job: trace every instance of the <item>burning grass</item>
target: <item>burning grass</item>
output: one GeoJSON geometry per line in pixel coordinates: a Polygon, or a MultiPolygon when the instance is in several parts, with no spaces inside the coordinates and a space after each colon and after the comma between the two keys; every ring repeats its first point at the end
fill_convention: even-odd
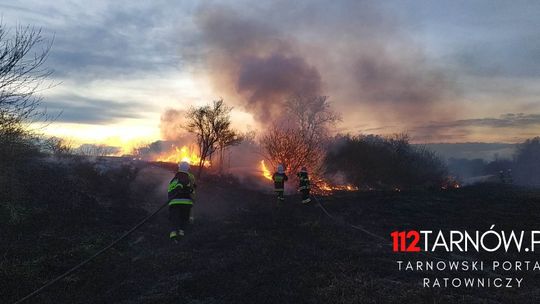
{"type": "MultiPolygon", "coordinates": [[[[157,157],[156,157],[155,161],[162,162],[178,163],[182,161],[186,161],[190,163],[190,165],[199,165],[201,161],[200,156],[193,151],[195,150],[190,147],[185,145],[181,147],[175,146],[173,145],[169,151],[161,154],[157,157]]],[[[211,162],[207,160],[203,161],[203,166],[207,168],[211,166],[211,162]]]]}
{"type": "MultiPolygon", "coordinates": [[[[311,179],[312,187],[312,193],[320,195],[330,195],[334,191],[358,191],[360,187],[350,184],[334,184],[329,182],[322,178],[315,177],[311,179]]],[[[261,176],[268,180],[272,180],[272,173],[266,165],[264,160],[260,160],[260,168],[261,176]]]]}
{"type": "MultiPolygon", "coordinates": [[[[531,293],[538,293],[539,278],[533,274],[526,277],[527,287],[523,289],[427,290],[418,284],[421,274],[397,272],[395,262],[400,257],[368,235],[335,222],[327,217],[315,206],[303,206],[292,196],[286,196],[287,204],[280,209],[275,208],[275,196],[244,188],[238,183],[223,187],[222,179],[207,180],[196,208],[196,221],[182,244],[171,246],[167,236],[167,212],[160,214],[131,237],[107,253],[106,257],[96,260],[35,298],[35,303],[149,303],[195,303],[338,303],[462,303],[499,302],[532,303],[531,293]],[[212,214],[218,208],[225,213],[222,218],[212,214]]],[[[484,229],[494,223],[503,227],[530,228],[536,224],[540,206],[540,193],[495,185],[487,186],[463,187],[460,191],[404,192],[398,195],[389,191],[358,192],[340,191],[321,200],[331,214],[349,223],[362,226],[379,235],[385,235],[397,228],[449,229],[454,228],[484,229]]],[[[121,208],[118,213],[105,209],[93,210],[100,204],[84,204],[73,206],[73,197],[55,201],[58,207],[22,221],[39,220],[39,225],[25,225],[25,232],[34,238],[22,238],[13,229],[23,227],[0,220],[0,236],[7,240],[0,245],[6,262],[0,264],[0,302],[11,303],[49,279],[109,243],[113,236],[119,235],[146,215],[141,210],[121,208]],[[37,237],[40,243],[39,249],[34,244],[37,237]],[[66,217],[66,207],[73,211],[66,217]]],[[[123,197],[114,198],[112,192],[103,198],[123,203],[123,197]]],[[[84,194],[95,194],[91,189],[79,188],[84,194]]],[[[133,199],[142,200],[142,196],[134,195],[133,199]]],[[[513,259],[505,254],[500,258],[513,259]]],[[[154,180],[149,175],[145,181],[154,180]]],[[[104,176],[95,174],[96,179],[104,176]]],[[[102,183],[112,183],[107,179],[102,183]]]]}

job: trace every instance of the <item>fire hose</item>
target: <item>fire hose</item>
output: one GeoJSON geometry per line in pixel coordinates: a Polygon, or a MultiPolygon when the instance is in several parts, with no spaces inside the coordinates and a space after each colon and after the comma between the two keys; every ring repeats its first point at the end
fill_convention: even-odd
{"type": "MultiPolygon", "coordinates": [[[[74,272],[83,266],[87,264],[127,237],[143,225],[153,217],[159,213],[162,209],[168,205],[168,202],[159,207],[159,208],[142,220],[115,240],[85,260],[76,265],[60,275],[24,297],[13,303],[16,304],[20,304],[44,291],[47,288],[53,285],[74,272]]],[[[339,220],[334,216],[328,212],[328,210],[324,207],[320,201],[315,195],[310,196],[316,201],[317,205],[329,218],[338,223],[343,223],[352,228],[360,231],[372,237],[385,242],[382,244],[391,246],[392,244],[388,242],[385,238],[370,231],[359,225],[355,225],[345,222],[339,220]]],[[[450,260],[439,257],[427,252],[421,252],[419,253],[440,260],[450,261],[450,260]]],[[[488,273],[496,275],[496,273],[488,272],[488,273]]]]}
{"type": "Polygon", "coordinates": [[[85,260],[81,262],[65,272],[24,297],[15,302],[14,304],[22,303],[31,298],[37,295],[47,288],[53,285],[62,279],[66,277],[99,256],[109,249],[111,248],[124,239],[139,228],[157,214],[165,207],[169,204],[167,202],[162,205],[156,210],[126,232],[107,246],[103,248],[85,260]]]}
{"type": "MultiPolygon", "coordinates": [[[[354,225],[347,222],[341,221],[331,214],[327,210],[316,196],[312,194],[311,196],[315,201],[320,209],[331,219],[337,223],[344,224],[349,227],[363,232],[368,235],[379,240],[383,241],[382,245],[392,246],[392,244],[388,242],[388,240],[383,237],[372,232],[359,225],[354,225]]],[[[433,254],[429,252],[418,252],[418,254],[433,258],[438,260],[450,262],[452,260],[440,257],[433,254]]],[[[492,271],[486,270],[482,270],[482,271],[495,276],[499,276],[498,274],[492,271]]]]}
{"type": "MultiPolygon", "coordinates": [[[[376,234],[366,229],[359,225],[355,225],[345,222],[343,223],[354,229],[359,230],[377,239],[381,240],[386,243],[383,244],[386,245],[392,245],[391,243],[387,243],[387,240],[383,237],[376,234]]],[[[319,200],[315,195],[311,195],[312,197],[316,202],[318,206],[328,217],[336,222],[341,222],[327,211],[327,209],[323,206],[319,200]]]]}

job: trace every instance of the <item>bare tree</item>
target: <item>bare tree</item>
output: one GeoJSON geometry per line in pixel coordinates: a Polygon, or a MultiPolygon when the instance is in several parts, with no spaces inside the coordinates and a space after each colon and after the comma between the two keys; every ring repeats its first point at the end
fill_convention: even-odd
{"type": "Polygon", "coordinates": [[[335,124],[342,119],[338,112],[332,110],[327,96],[307,96],[297,95],[288,99],[285,104],[288,114],[295,120],[295,124],[301,133],[306,136],[308,141],[316,143],[315,142],[328,136],[328,127],[335,124]]]}
{"type": "Polygon", "coordinates": [[[310,148],[302,135],[296,127],[288,127],[273,125],[263,136],[261,139],[261,144],[264,151],[264,156],[268,159],[274,168],[278,164],[282,164],[291,172],[296,172],[304,164],[309,161],[309,156],[313,154],[309,152],[310,148]]]}
{"type": "Polygon", "coordinates": [[[105,144],[83,144],[78,147],[75,151],[77,154],[89,157],[93,157],[100,158],[117,154],[120,150],[118,147],[103,145],[105,144]]]}
{"type": "Polygon", "coordinates": [[[206,160],[210,159],[213,153],[220,147],[224,149],[228,146],[235,144],[238,140],[237,136],[237,132],[231,129],[230,113],[232,108],[225,105],[222,98],[209,105],[198,107],[193,107],[188,111],[187,116],[188,121],[185,127],[188,132],[195,134],[199,148],[200,156],[199,167],[197,175],[200,177],[203,165],[206,160]]]}
{"type": "Polygon", "coordinates": [[[72,141],[57,137],[51,137],[47,139],[46,139],[43,145],[46,151],[56,157],[64,157],[73,154],[74,150],[72,141]]]}
{"type": "Polygon", "coordinates": [[[220,173],[223,173],[224,163],[224,153],[227,148],[238,145],[244,140],[244,136],[236,131],[231,129],[227,129],[222,132],[221,136],[219,136],[217,143],[217,148],[219,152],[220,173]]]}
{"type": "Polygon", "coordinates": [[[42,99],[36,95],[43,87],[43,82],[52,72],[42,66],[47,58],[51,44],[44,41],[40,30],[29,26],[15,28],[15,32],[11,33],[4,25],[0,23],[0,141],[2,148],[2,152],[6,152],[12,155],[17,152],[14,146],[21,146],[28,142],[28,128],[26,124],[42,118],[44,114],[39,108],[42,99]]]}
{"type": "Polygon", "coordinates": [[[329,133],[329,127],[340,120],[339,114],[331,110],[327,96],[293,96],[285,102],[287,113],[288,121],[283,122],[279,125],[275,125],[266,132],[261,139],[261,143],[264,155],[274,166],[279,163],[284,164],[289,172],[294,173],[298,171],[302,166],[307,166],[313,172],[317,174],[320,172],[325,152],[324,145],[329,133]]]}

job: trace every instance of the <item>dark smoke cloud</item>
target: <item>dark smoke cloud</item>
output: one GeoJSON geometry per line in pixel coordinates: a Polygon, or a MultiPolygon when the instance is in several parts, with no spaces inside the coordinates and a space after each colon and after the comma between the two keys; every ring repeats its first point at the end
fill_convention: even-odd
{"type": "Polygon", "coordinates": [[[316,69],[307,65],[305,61],[299,57],[286,57],[280,54],[274,54],[269,57],[263,58],[249,58],[244,61],[238,77],[237,88],[239,92],[247,95],[248,101],[250,105],[254,106],[259,119],[267,121],[280,111],[279,104],[290,95],[315,94],[320,94],[321,82],[321,77],[316,69]]]}
{"type": "Polygon", "coordinates": [[[202,9],[197,22],[201,28],[204,44],[209,48],[207,60],[212,69],[211,74],[219,89],[223,91],[241,95],[244,100],[244,106],[250,110],[259,121],[268,122],[275,118],[281,110],[280,106],[290,95],[312,95],[321,93],[322,81],[318,70],[307,62],[298,51],[294,50],[294,40],[269,25],[245,16],[224,7],[202,9]]]}
{"type": "Polygon", "coordinates": [[[306,95],[321,94],[330,96],[337,109],[346,112],[345,118],[358,119],[358,114],[387,124],[390,119],[406,128],[428,120],[454,119],[451,105],[445,102],[455,96],[456,89],[450,77],[432,64],[422,50],[398,21],[389,13],[370,1],[352,1],[344,0],[330,4],[324,1],[279,1],[248,8],[242,5],[226,7],[222,6],[202,6],[196,18],[196,23],[200,31],[201,58],[219,92],[238,99],[242,105],[264,123],[275,119],[284,100],[291,95],[301,94],[306,95]]]}

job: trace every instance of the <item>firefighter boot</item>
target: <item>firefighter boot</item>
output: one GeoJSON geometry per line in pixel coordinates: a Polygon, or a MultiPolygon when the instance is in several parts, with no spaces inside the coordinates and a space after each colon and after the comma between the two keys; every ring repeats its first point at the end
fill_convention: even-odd
{"type": "Polygon", "coordinates": [[[311,201],[311,200],[308,196],[308,198],[302,200],[302,204],[306,205],[310,203],[311,201]]]}

